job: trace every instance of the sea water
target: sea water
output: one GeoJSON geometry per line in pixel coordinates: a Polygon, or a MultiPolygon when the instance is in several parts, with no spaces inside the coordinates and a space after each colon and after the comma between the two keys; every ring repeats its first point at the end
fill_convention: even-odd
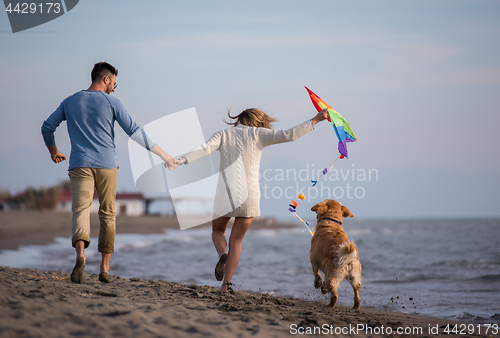
{"type": "MultiPolygon", "coordinates": [[[[500,323],[500,220],[472,219],[412,220],[357,220],[346,219],[343,226],[350,239],[355,241],[358,247],[362,266],[363,286],[360,293],[362,306],[454,319],[469,320],[481,323],[500,323]]],[[[214,268],[217,261],[217,255],[212,243],[210,229],[168,230],[164,233],[144,235],[118,234],[109,273],[126,278],[132,277],[216,286],[221,286],[214,278],[214,268]]],[[[309,260],[310,234],[303,226],[289,229],[273,229],[249,230],[243,241],[241,260],[232,281],[235,289],[267,293],[279,296],[291,296],[328,303],[330,298],[313,287],[313,277],[309,260]]],[[[68,238],[57,238],[53,244],[24,246],[17,250],[0,252],[0,265],[23,268],[71,271],[74,264],[74,251],[68,238]]],[[[92,244],[86,251],[87,258],[86,273],[99,273],[100,256],[96,248],[97,239],[92,237],[92,244]]],[[[344,280],[339,289],[339,304],[353,305],[353,291],[348,282],[344,280]]]]}

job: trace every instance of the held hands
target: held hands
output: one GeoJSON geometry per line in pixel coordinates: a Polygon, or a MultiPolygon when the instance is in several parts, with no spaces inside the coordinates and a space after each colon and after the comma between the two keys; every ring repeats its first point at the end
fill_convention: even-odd
{"type": "Polygon", "coordinates": [[[174,160],[173,164],[170,165],[167,163],[164,164],[165,168],[168,168],[169,170],[173,170],[177,168],[182,164],[185,163],[180,159],[174,159],[174,160]]]}
{"type": "Polygon", "coordinates": [[[169,169],[170,170],[175,169],[178,165],[176,167],[176,162],[177,160],[172,156],[167,153],[162,153],[160,156],[160,157],[165,163],[164,162],[164,167],[169,169]]]}
{"type": "Polygon", "coordinates": [[[156,144],[151,150],[151,152],[152,152],[160,157],[163,162],[164,160],[164,167],[170,169],[168,170],[172,170],[178,167],[178,166],[183,163],[181,161],[176,159],[172,156],[164,151],[161,147],[156,144]]]}

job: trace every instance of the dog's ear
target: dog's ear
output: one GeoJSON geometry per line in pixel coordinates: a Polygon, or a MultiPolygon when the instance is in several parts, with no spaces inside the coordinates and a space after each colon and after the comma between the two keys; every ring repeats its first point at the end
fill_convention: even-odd
{"type": "Polygon", "coordinates": [[[354,217],[353,215],[348,208],[343,205],[341,207],[342,212],[342,216],[345,217],[354,217]]]}
{"type": "Polygon", "coordinates": [[[316,204],[311,208],[311,211],[313,211],[317,213],[319,215],[323,214],[326,210],[327,206],[326,205],[324,202],[320,202],[316,204]]]}

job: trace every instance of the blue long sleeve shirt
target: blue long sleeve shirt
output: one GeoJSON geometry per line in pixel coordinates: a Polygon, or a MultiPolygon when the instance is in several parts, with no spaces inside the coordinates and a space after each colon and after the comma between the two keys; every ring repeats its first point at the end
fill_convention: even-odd
{"type": "Polygon", "coordinates": [[[113,122],[117,122],[127,135],[146,149],[151,150],[155,145],[141,127],[134,122],[121,102],[117,99],[101,91],[94,91],[82,90],[66,98],[60,105],[44,122],[41,129],[45,145],[49,147],[55,144],[54,132],[62,121],[67,121],[67,128],[71,143],[71,151],[68,170],[80,167],[101,168],[112,169],[118,167],[118,163],[114,140],[115,135],[113,122]]]}

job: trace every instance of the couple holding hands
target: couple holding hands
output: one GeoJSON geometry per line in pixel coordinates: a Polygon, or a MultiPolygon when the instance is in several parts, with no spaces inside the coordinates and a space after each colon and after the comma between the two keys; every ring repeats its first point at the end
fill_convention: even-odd
{"type": "Polygon", "coordinates": [[[235,116],[231,116],[228,110],[229,122],[223,121],[232,127],[217,132],[204,144],[177,160],[152,141],[132,119],[120,101],[110,95],[117,87],[116,78],[118,70],[106,62],[101,62],[94,65],[91,75],[92,82],[89,88],[78,92],[65,99],[42,125],[42,135],[51,155],[51,159],[57,164],[67,159],[56,147],[54,133],[61,122],[66,121],[71,144],[71,152],[68,173],[70,180],[72,200],[73,226],[72,244],[76,251],[76,263],[71,275],[71,280],[76,283],[82,283],[84,274],[85,262],[84,249],[90,245],[90,209],[95,187],[99,197],[99,212],[100,226],[98,249],[102,256],[99,277],[100,282],[110,283],[109,266],[111,254],[114,250],[114,241],[116,229],[115,216],[115,205],[118,164],[114,141],[114,122],[116,121],[127,134],[142,146],[157,155],[165,162],[165,166],[171,170],[183,165],[187,165],[215,151],[220,151],[220,172],[224,171],[238,159],[238,168],[225,178],[230,181],[222,187],[233,186],[245,190],[247,198],[227,213],[212,220],[212,239],[219,258],[215,268],[215,276],[218,281],[222,281],[221,293],[226,295],[230,290],[231,280],[236,269],[241,255],[241,243],[254,217],[260,215],[259,169],[262,152],[265,147],[276,144],[293,141],[313,130],[315,124],[326,119],[329,114],[325,111],[319,112],[313,118],[287,130],[272,130],[272,124],[275,120],[260,110],[253,108],[247,109],[235,116]],[[235,218],[228,244],[225,234],[227,225],[231,217],[235,218]]]}

